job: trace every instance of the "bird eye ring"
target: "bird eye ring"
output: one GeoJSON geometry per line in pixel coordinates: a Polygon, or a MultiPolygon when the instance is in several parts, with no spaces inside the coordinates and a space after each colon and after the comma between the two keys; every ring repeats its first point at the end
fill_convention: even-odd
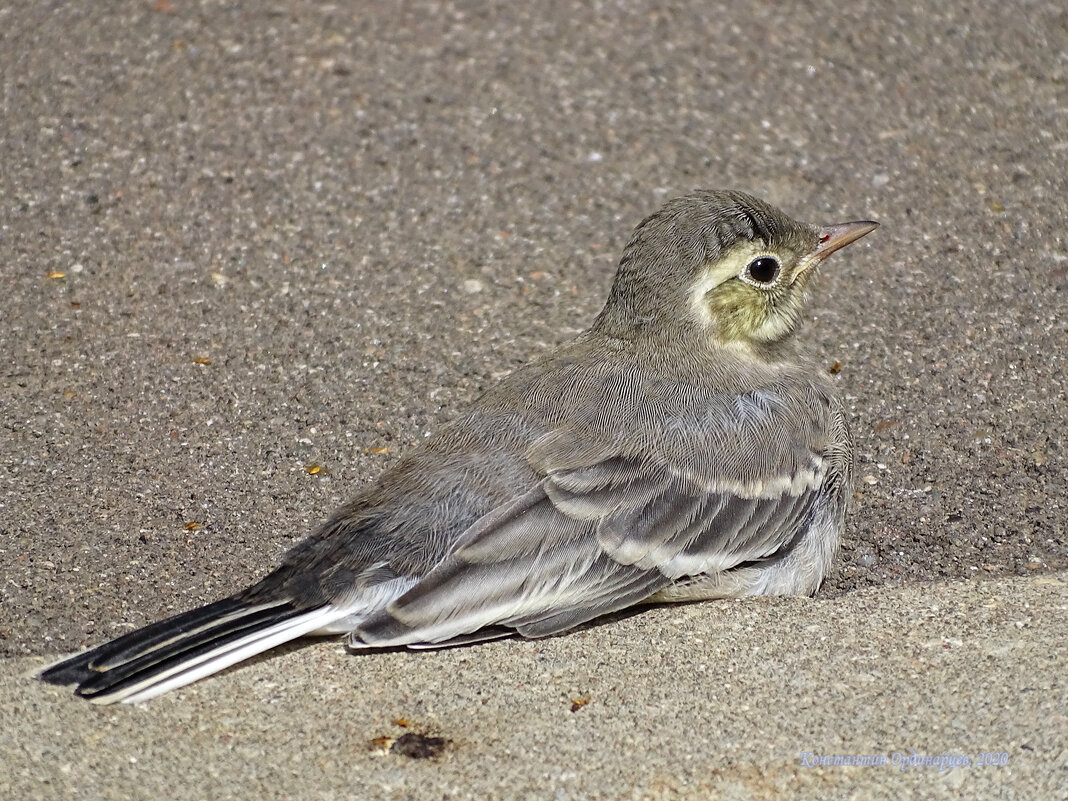
{"type": "Polygon", "coordinates": [[[781,264],[775,257],[765,255],[752,260],[746,267],[740,277],[747,283],[762,288],[768,288],[776,282],[781,273],[781,264]]]}

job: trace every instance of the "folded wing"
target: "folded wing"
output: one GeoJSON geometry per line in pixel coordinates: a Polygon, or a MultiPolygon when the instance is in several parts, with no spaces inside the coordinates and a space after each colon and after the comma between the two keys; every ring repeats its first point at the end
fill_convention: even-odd
{"type": "Polygon", "coordinates": [[[411,589],[361,624],[350,638],[354,646],[444,643],[488,626],[505,626],[531,637],[553,634],[644,600],[680,578],[724,571],[778,556],[801,536],[816,506],[828,469],[820,427],[796,425],[786,404],[765,392],[731,398],[734,415],[715,409],[708,423],[661,428],[659,439],[592,437],[561,427],[537,439],[526,456],[543,478],[536,488],[480,519],[465,532],[451,554],[411,589]]]}

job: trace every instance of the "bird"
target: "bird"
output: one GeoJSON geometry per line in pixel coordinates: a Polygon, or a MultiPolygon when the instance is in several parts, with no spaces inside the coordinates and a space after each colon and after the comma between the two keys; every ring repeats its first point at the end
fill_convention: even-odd
{"type": "Polygon", "coordinates": [[[96,703],[140,702],[181,687],[303,635],[345,635],[349,650],[445,647],[511,636],[538,638],[558,634],[639,604],[748,596],[814,594],[830,570],[842,536],[853,476],[853,447],[845,410],[827,371],[813,360],[797,336],[815,277],[826,257],[878,227],[868,220],[821,226],[800,222],[755,196],[735,190],[697,190],[670,200],[638,225],[622,253],[607,302],[588,330],[515,370],[490,388],[466,410],[364,487],[288,553],[272,573],[232,596],[155,623],[45,667],[36,676],[96,703]]]}

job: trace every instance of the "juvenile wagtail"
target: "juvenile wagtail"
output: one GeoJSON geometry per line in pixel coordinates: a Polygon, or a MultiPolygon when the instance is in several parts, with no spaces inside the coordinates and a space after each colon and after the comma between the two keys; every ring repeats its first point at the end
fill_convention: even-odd
{"type": "Polygon", "coordinates": [[[799,222],[757,198],[737,191],[700,191],[672,200],[638,226],[623,252],[607,303],[588,331],[505,377],[458,418],[398,461],[285,556],[280,567],[261,581],[225,599],[154,624],[52,665],[38,674],[46,682],[77,685],[76,694],[101,703],[140,701],[183,686],[301,635],[344,634],[354,649],[394,646],[434,647],[506,636],[546,637],[634,604],[762,594],[810,594],[820,586],[839,545],[852,478],[852,446],[843,409],[824,370],[803,358],[794,338],[816,270],[827,256],[877,228],[869,220],[820,227],[799,222]]]}

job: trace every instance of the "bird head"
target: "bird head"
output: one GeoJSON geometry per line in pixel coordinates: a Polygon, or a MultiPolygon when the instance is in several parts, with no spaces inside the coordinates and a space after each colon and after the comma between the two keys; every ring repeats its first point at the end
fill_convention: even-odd
{"type": "Polygon", "coordinates": [[[682,333],[696,331],[718,342],[765,346],[787,339],[797,329],[813,275],[825,257],[877,228],[876,222],[858,221],[820,227],[796,221],[779,210],[750,195],[735,191],[700,191],[672,200],[639,225],[623,254],[608,303],[595,325],[623,336],[677,337],[682,333]]]}

